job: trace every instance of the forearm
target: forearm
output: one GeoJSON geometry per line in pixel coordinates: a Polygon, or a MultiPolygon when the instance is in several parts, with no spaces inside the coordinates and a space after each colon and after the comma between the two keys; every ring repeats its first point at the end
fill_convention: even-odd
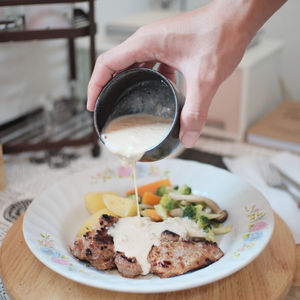
{"type": "Polygon", "coordinates": [[[216,12],[221,19],[227,18],[227,21],[235,25],[240,32],[236,32],[242,34],[251,41],[251,40],[256,33],[273,14],[288,0],[213,0],[212,3],[215,7],[216,12]]]}
{"type": "MultiPolygon", "coordinates": [[[[200,41],[198,48],[205,51],[204,47],[209,45],[208,52],[216,57],[217,71],[218,75],[214,81],[218,85],[231,74],[241,59],[246,48],[256,33],[263,25],[287,0],[213,0],[206,6],[190,12],[186,15],[187,19],[193,19],[194,24],[205,40],[200,41]]],[[[209,64],[209,68],[213,67],[209,64]]]]}

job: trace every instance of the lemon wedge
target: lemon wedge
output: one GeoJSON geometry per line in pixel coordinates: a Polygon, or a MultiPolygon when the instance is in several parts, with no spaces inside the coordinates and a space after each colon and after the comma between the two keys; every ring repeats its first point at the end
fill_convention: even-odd
{"type": "Polygon", "coordinates": [[[127,198],[110,194],[104,194],[103,197],[103,201],[107,209],[115,214],[120,217],[124,217],[135,216],[137,215],[137,208],[136,201],[129,198],[127,198]]]}
{"type": "Polygon", "coordinates": [[[117,197],[117,194],[113,192],[90,192],[84,195],[85,205],[87,210],[91,215],[100,210],[101,209],[105,208],[105,205],[103,201],[103,195],[107,194],[116,195],[117,197]]]}

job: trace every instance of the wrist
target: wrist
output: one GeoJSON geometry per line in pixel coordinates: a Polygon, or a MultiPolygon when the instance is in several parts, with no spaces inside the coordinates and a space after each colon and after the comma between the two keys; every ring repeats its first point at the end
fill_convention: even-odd
{"type": "Polygon", "coordinates": [[[220,0],[213,0],[211,3],[213,7],[217,14],[217,18],[223,20],[224,24],[231,24],[228,26],[234,27],[237,34],[241,34],[244,38],[246,43],[249,43],[256,33],[273,14],[287,1],[285,0],[226,0],[228,1],[220,0]]]}
{"type": "Polygon", "coordinates": [[[265,23],[287,0],[242,0],[239,1],[241,6],[246,6],[245,13],[245,19],[243,24],[248,31],[254,36],[255,34],[265,23]]]}

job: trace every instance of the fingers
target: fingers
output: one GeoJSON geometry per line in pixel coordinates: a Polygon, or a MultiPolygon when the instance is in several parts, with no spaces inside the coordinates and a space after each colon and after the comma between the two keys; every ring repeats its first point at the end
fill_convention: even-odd
{"type": "Polygon", "coordinates": [[[148,62],[154,61],[150,51],[148,51],[144,44],[149,42],[142,37],[136,37],[130,38],[121,44],[105,53],[99,56],[96,62],[88,87],[88,93],[87,110],[93,111],[98,96],[102,89],[106,84],[114,75],[136,63],[144,62],[148,62]]]}
{"type": "Polygon", "coordinates": [[[115,71],[108,66],[104,65],[105,64],[102,65],[99,58],[98,58],[91,77],[88,87],[88,93],[87,108],[89,111],[93,111],[95,106],[96,101],[99,94],[106,83],[112,78],[115,71]]]}
{"type": "Polygon", "coordinates": [[[200,81],[196,79],[188,78],[186,85],[187,88],[186,101],[183,108],[181,113],[180,138],[181,142],[185,148],[189,148],[193,147],[197,141],[200,135],[202,129],[205,124],[207,117],[209,106],[213,96],[216,90],[214,87],[210,86],[201,85],[200,81]]]}
{"type": "Polygon", "coordinates": [[[135,67],[142,68],[146,68],[151,69],[155,66],[156,62],[152,62],[154,61],[150,62],[146,62],[137,64],[135,67]]]}
{"type": "Polygon", "coordinates": [[[171,67],[166,64],[162,63],[161,63],[158,69],[158,73],[159,72],[165,76],[167,78],[173,82],[176,83],[176,79],[175,70],[171,67]]]}

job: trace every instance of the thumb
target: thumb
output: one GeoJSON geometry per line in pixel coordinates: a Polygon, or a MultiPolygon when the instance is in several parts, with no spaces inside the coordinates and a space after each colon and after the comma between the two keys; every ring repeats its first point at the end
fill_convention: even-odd
{"type": "Polygon", "coordinates": [[[183,108],[181,113],[180,128],[180,140],[184,147],[189,148],[193,147],[197,141],[200,135],[202,129],[207,119],[208,111],[211,100],[216,90],[209,86],[205,85],[201,85],[200,81],[196,78],[192,79],[190,77],[186,84],[186,101],[183,108]]]}

